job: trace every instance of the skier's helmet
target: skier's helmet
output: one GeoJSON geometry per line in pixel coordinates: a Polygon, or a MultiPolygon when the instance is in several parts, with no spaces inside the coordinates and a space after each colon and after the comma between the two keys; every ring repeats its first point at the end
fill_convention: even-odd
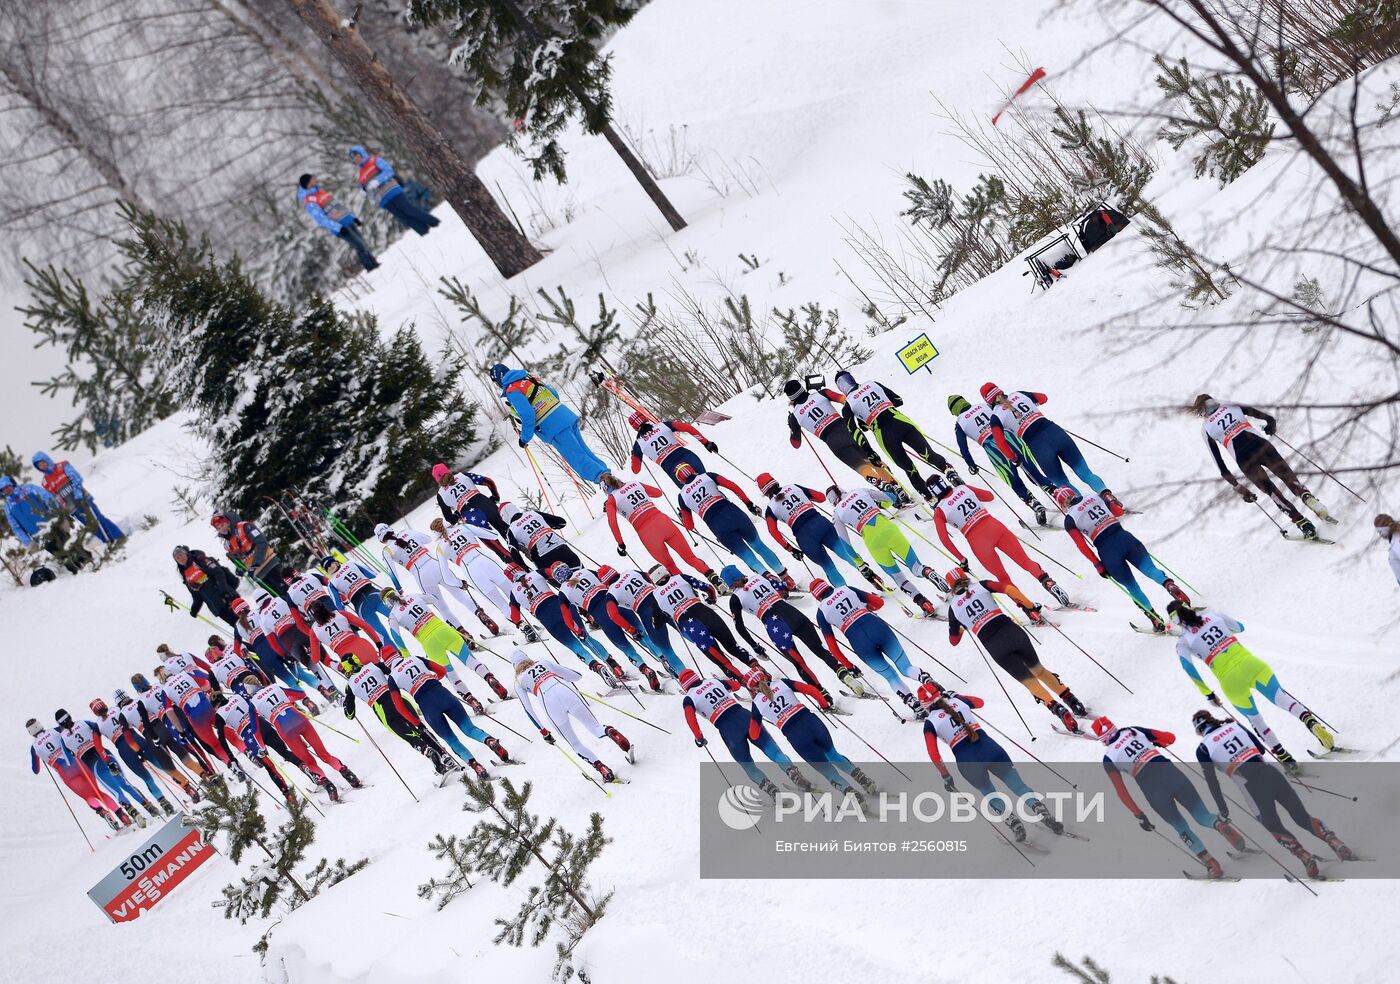
{"type": "Polygon", "coordinates": [[[825,579],[818,577],[811,581],[809,587],[809,591],[813,598],[822,599],[833,587],[825,579]]]}
{"type": "Polygon", "coordinates": [[[692,669],[684,669],[679,677],[679,682],[683,690],[688,690],[702,682],[702,677],[698,672],[692,669]]]}
{"type": "Polygon", "coordinates": [[[787,381],[784,386],[784,393],[790,403],[796,403],[800,402],[807,392],[806,388],[800,380],[794,378],[787,381]]]}
{"type": "Polygon", "coordinates": [[[1117,729],[1112,720],[1105,716],[1101,716],[1094,719],[1091,725],[1092,730],[1095,737],[1103,740],[1114,732],[1117,729]]]}
{"type": "Polygon", "coordinates": [[[493,365],[489,371],[490,377],[494,383],[501,386],[503,378],[508,371],[506,366],[502,363],[498,363],[493,365]]]}
{"type": "Polygon", "coordinates": [[[348,676],[362,669],[362,664],[357,656],[352,653],[346,654],[341,658],[340,667],[342,673],[348,676]]]}
{"type": "Polygon", "coordinates": [[[377,523],[374,529],[374,535],[377,540],[381,542],[386,542],[393,532],[392,528],[387,523],[377,523]]]}
{"type": "Polygon", "coordinates": [[[338,559],[332,555],[326,555],[317,559],[317,564],[325,573],[335,573],[332,569],[333,564],[337,570],[340,567],[338,559]]]}
{"type": "Polygon", "coordinates": [[[144,693],[151,689],[151,685],[144,674],[138,672],[131,675],[130,681],[134,689],[139,693],[144,693]]]}
{"type": "Polygon", "coordinates": [[[959,585],[970,582],[970,577],[968,573],[959,566],[950,570],[945,574],[944,579],[950,590],[956,591],[959,590],[959,585]]]}
{"type": "Polygon", "coordinates": [[[31,718],[26,723],[26,729],[31,736],[38,736],[44,730],[42,725],[35,719],[31,718]]]}
{"type": "Polygon", "coordinates": [[[980,393],[984,401],[990,405],[1003,395],[1003,390],[997,384],[990,382],[985,382],[980,389],[980,393]]]}
{"type": "Polygon", "coordinates": [[[940,689],[936,684],[930,683],[923,683],[917,689],[917,696],[920,701],[927,705],[931,705],[939,700],[943,694],[940,689]]]}
{"type": "Polygon", "coordinates": [[[72,728],[73,722],[71,715],[67,710],[60,708],[54,714],[56,726],[62,730],[67,730],[72,728]]]}
{"type": "Polygon", "coordinates": [[[957,416],[969,409],[971,405],[969,401],[962,395],[955,394],[950,396],[947,401],[947,405],[949,410],[952,415],[957,416]]]}
{"type": "Polygon", "coordinates": [[[115,688],[113,692],[112,699],[114,704],[119,707],[123,707],[132,703],[132,699],[123,688],[115,688]]]}
{"type": "Polygon", "coordinates": [[[756,690],[770,679],[767,673],[760,667],[755,666],[750,669],[744,674],[743,683],[746,687],[752,691],[756,690]]]}
{"type": "Polygon", "coordinates": [[[940,500],[949,494],[952,490],[951,486],[942,478],[935,475],[928,478],[926,482],[927,487],[930,493],[936,500],[940,500]]]}
{"type": "Polygon", "coordinates": [[[854,376],[848,370],[842,370],[835,375],[834,380],[837,386],[843,394],[848,394],[857,388],[858,384],[854,376]]]}
{"type": "Polygon", "coordinates": [[[1080,495],[1072,488],[1066,486],[1056,489],[1053,497],[1056,505],[1062,512],[1067,510],[1081,499],[1080,495]]]}
{"type": "Polygon", "coordinates": [[[734,565],[725,565],[720,572],[720,576],[724,583],[732,586],[743,581],[744,577],[743,573],[734,565]]]}
{"type": "Polygon", "coordinates": [[[669,571],[663,564],[655,564],[648,572],[648,577],[652,583],[658,585],[663,583],[671,576],[669,571]]]}
{"type": "Polygon", "coordinates": [[[526,572],[525,568],[518,564],[512,563],[505,565],[503,571],[504,574],[509,580],[514,581],[518,580],[524,576],[526,572]]]}
{"type": "Polygon", "coordinates": [[[1193,713],[1192,722],[1193,730],[1200,736],[1206,735],[1220,726],[1220,722],[1216,720],[1209,711],[1203,709],[1193,713]]]}

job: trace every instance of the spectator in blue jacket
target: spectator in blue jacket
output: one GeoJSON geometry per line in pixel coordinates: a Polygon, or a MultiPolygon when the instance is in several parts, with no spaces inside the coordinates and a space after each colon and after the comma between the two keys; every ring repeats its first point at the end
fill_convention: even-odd
{"type": "Polygon", "coordinates": [[[0,494],[3,498],[4,515],[9,527],[21,544],[28,546],[49,520],[62,509],[59,499],[39,486],[27,483],[21,484],[11,475],[0,475],[0,494]]]}
{"type": "Polygon", "coordinates": [[[378,262],[357,230],[358,218],[347,209],[335,202],[331,191],[318,187],[312,174],[302,174],[299,179],[298,200],[309,216],[320,226],[352,247],[363,269],[369,271],[377,268],[378,262]]]}
{"type": "Polygon", "coordinates": [[[43,481],[44,488],[57,499],[64,509],[71,513],[86,526],[91,525],[96,536],[104,543],[110,543],[125,537],[124,532],[113,522],[101,513],[91,495],[85,488],[81,474],[66,460],[55,463],[46,452],[36,452],[32,459],[33,466],[44,476],[43,481]]]}
{"type": "Polygon", "coordinates": [[[358,168],[356,180],[365,196],[396,218],[400,224],[422,236],[427,235],[428,231],[439,224],[439,220],[429,212],[417,205],[405,191],[404,184],[391,164],[381,154],[371,154],[361,145],[349,147],[348,156],[358,168]]]}

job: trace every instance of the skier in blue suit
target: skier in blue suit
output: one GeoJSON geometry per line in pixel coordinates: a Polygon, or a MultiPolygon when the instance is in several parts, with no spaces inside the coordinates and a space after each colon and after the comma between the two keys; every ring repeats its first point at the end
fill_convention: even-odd
{"type": "Polygon", "coordinates": [[[499,362],[490,369],[490,377],[501,389],[501,395],[509,404],[520,424],[520,447],[525,448],[536,435],[555,448],[578,477],[596,484],[605,475],[611,474],[612,468],[594,453],[581,436],[578,415],[561,401],[557,393],[533,375],[521,369],[510,369],[499,362]]]}

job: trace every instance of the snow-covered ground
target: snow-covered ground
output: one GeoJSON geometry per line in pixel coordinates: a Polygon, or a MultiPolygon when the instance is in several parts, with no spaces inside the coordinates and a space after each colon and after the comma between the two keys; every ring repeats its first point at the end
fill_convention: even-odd
{"type": "MultiPolygon", "coordinates": [[[[412,319],[430,339],[457,317],[433,289],[440,274],[458,276],[492,303],[562,284],[584,308],[600,290],[620,305],[679,287],[706,297],[747,291],[758,310],[819,300],[859,324],[860,299],[835,263],[862,277],[844,241],[843,221],[894,229],[905,169],[969,184],[979,169],[936,117],[929,92],[966,113],[988,113],[1019,76],[1013,51],[1053,72],[1089,43],[1082,23],[1042,15],[1053,3],[655,2],[613,44],[618,116],[663,133],[674,123],[713,167],[746,168],[759,190],[718,196],[697,173],[664,182],[691,226],[672,236],[600,140],[570,141],[570,186],[542,194],[578,205],[575,219],[543,236],[553,254],[506,287],[452,216],[427,240],[401,240],[351,302],[376,312],[385,331],[412,319]],[[764,261],[747,274],[739,252],[764,261]]],[[[74,710],[151,665],[158,641],[195,648],[208,628],[160,607],[157,589],[179,590],[168,554],[172,543],[214,547],[205,518],[181,519],[171,498],[203,454],[174,418],[95,461],[88,479],[104,509],[130,527],[152,514],[160,523],[134,537],[122,563],[33,591],[0,590],[0,621],[11,660],[23,666],[0,696],[0,833],[7,978],[41,983],[83,976],[145,982],[546,980],[554,951],[494,947],[492,919],[511,912],[523,893],[483,884],[437,913],[415,891],[438,868],[425,848],[432,835],[469,830],[458,790],[434,788],[426,764],[401,746],[381,742],[423,802],[414,804],[370,747],[327,739],[373,785],[327,813],[310,856],[371,857],[370,867],[295,913],[277,928],[265,968],[248,950],[265,925],[228,922],[209,904],[236,870],[220,857],[148,916],[114,927],[82,896],[136,841],[128,835],[87,852],[46,780],[29,775],[22,720],[74,710]]],[[[553,749],[503,739],[526,764],[509,772],[536,781],[535,807],[576,827],[598,809],[614,842],[595,867],[596,883],[617,893],[577,953],[593,981],[764,979],[775,981],[1054,981],[1051,954],[1092,955],[1123,980],[1390,980],[1399,951],[1390,925],[1400,894],[1392,883],[1356,881],[1318,886],[1320,899],[1281,881],[1206,887],[1186,882],[711,881],[697,878],[698,762],[675,697],[649,700],[646,717],[672,734],[614,719],[643,749],[630,784],[605,800],[553,749]]],[[[1233,374],[1213,340],[1167,365],[1150,344],[1104,359],[1111,336],[1097,330],[1165,289],[1130,232],[1049,292],[1032,294],[1014,264],[956,297],[933,323],[914,321],[871,342],[878,354],[856,374],[885,379],[908,398],[908,412],[945,441],[952,435],[944,399],[990,381],[1049,392],[1055,419],[1132,458],[1130,465],[1093,452],[1090,460],[1122,498],[1158,483],[1208,477],[1212,469],[1194,420],[1123,413],[1214,388],[1246,400],[1269,397],[1282,379],[1233,374]],[[925,329],[942,351],[931,376],[907,377],[893,353],[925,329]]],[[[1314,487],[1343,517],[1334,548],[1283,542],[1252,507],[1187,490],[1128,523],[1210,602],[1249,623],[1248,643],[1358,748],[1375,751],[1392,743],[1395,654],[1395,590],[1362,508],[1331,484],[1314,487]]],[[[1046,658],[1092,707],[1117,719],[1184,732],[1199,701],[1166,642],[1130,633],[1125,599],[1095,577],[1062,534],[1044,533],[1042,547],[1085,577],[1060,580],[1099,613],[1066,616],[1064,628],[1137,691],[1129,697],[1058,638],[1043,640],[1046,658]]],[[[740,396],[721,408],[735,419],[710,430],[740,468],[819,486],[826,480],[810,453],[787,447],[783,406],[740,396]]],[[[914,637],[965,675],[999,721],[1012,713],[970,646],[948,650],[942,623],[919,623],[914,637]]],[[[892,760],[923,758],[922,737],[875,705],[861,704],[852,722],[892,760]]],[[[1218,196],[1167,166],[1161,196],[1208,214],[1256,193],[1253,174],[1218,196]]],[[[552,474],[578,541],[595,557],[612,552],[605,526],[552,474]]],[[[1013,695],[1039,732],[1038,755],[1063,761],[1094,758],[1095,746],[1054,735],[1025,697],[1013,695]]],[[[1132,65],[1098,64],[1056,84],[1070,101],[1135,75],[1132,65]]],[[[479,466],[509,490],[535,487],[529,468],[510,445],[479,466]]],[[[499,152],[480,168],[521,210],[519,165],[499,152]]],[[[1300,748],[1308,739],[1296,722],[1281,721],[1279,735],[1300,748]]],[[[524,714],[508,705],[501,720],[525,731],[524,714]]],[[[436,511],[430,503],[408,517],[421,528],[436,511]]],[[[1280,218],[1261,207],[1254,234],[1280,218]]]]}

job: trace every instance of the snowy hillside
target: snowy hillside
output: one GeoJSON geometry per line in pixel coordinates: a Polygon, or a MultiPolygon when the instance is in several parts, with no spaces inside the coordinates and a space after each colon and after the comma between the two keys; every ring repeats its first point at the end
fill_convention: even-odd
{"type": "MultiPolygon", "coordinates": [[[[430,238],[401,239],[342,302],[375,312],[385,332],[411,320],[432,344],[458,316],[435,290],[441,275],[472,284],[488,307],[561,284],[585,308],[600,291],[620,308],[661,295],[749,293],[757,310],[821,302],[860,327],[862,300],[837,263],[861,280],[843,231],[852,222],[894,230],[905,170],[969,182],[980,170],[938,117],[930,94],[968,114],[990,115],[1022,65],[1068,66],[1089,43],[1083,22],[1047,14],[1054,2],[970,4],[654,0],[613,43],[617,118],[662,134],[677,125],[712,173],[743,174],[723,196],[697,171],[662,182],[691,225],[678,235],[666,228],[600,139],[571,138],[568,187],[540,189],[546,208],[575,217],[541,236],[553,254],[506,285],[453,216],[430,238]]],[[[219,857],[146,917],[111,926],[83,894],[137,842],[132,834],[109,840],[83,815],[98,850],[88,853],[47,779],[29,774],[23,720],[73,710],[153,665],[156,643],[196,649],[210,629],[160,606],[158,589],[180,589],[168,552],[176,542],[214,550],[207,518],[182,519],[172,500],[205,453],[172,419],[95,460],[86,477],[106,512],[130,528],[151,514],[159,524],[133,537],[123,562],[35,590],[0,589],[0,621],[15,674],[0,696],[0,828],[7,977],[32,983],[87,978],[124,982],[547,981],[554,950],[494,947],[494,920],[517,906],[523,892],[482,884],[437,913],[415,890],[440,869],[425,847],[434,834],[468,831],[460,790],[435,788],[426,762],[368,722],[422,802],[415,804],[371,748],[330,735],[327,744],[373,785],[325,812],[310,857],[370,857],[371,865],[281,922],[264,965],[248,950],[266,925],[240,926],[209,906],[237,869],[219,857]]],[[[584,938],[576,960],[598,984],[732,980],[882,982],[1057,981],[1051,955],[1093,956],[1123,981],[1393,980],[1400,948],[1392,928],[1400,887],[1366,879],[1317,886],[1318,898],[1282,880],[1206,886],[1184,881],[716,881],[697,878],[698,751],[674,697],[648,698],[645,718],[671,734],[601,713],[640,744],[640,759],[607,800],[554,750],[499,734],[524,765],[501,771],[536,782],[535,808],[578,828],[597,809],[613,842],[593,870],[600,886],[617,890],[604,919],[584,938]]],[[[1369,524],[1373,512],[1330,483],[1312,486],[1342,519],[1333,547],[1284,542],[1254,507],[1194,485],[1165,497],[1151,487],[1214,477],[1196,419],[1134,412],[1179,403],[1205,388],[1243,400],[1272,398],[1294,367],[1266,379],[1235,370],[1224,340],[1207,336],[1183,358],[1101,329],[1167,290],[1131,229],[1050,291],[1033,293],[1017,262],[956,296],[933,321],[915,320],[866,342],[876,353],[856,376],[889,381],[928,433],[951,442],[948,394],[972,396],[985,381],[1049,393],[1054,419],[1131,459],[1127,464],[1086,447],[1092,464],[1127,504],[1150,495],[1156,503],[1127,524],[1191,584],[1198,597],[1249,623],[1249,642],[1289,687],[1337,726],[1348,745],[1399,760],[1395,730],[1396,590],[1369,524]],[[909,378],[894,353],[924,330],[941,350],[931,373],[909,378]]],[[[1063,628],[1136,691],[1128,696],[1059,637],[1039,638],[1047,664],[1063,673],[1089,706],[1118,720],[1185,732],[1200,698],[1181,672],[1170,642],[1130,632],[1128,601],[1092,571],[1061,531],[1043,531],[1038,546],[1077,573],[1058,580],[1097,613],[1066,614],[1063,628]]],[[[829,482],[810,452],[788,447],[784,404],[740,395],[718,409],[734,419],[707,430],[738,468],[823,488],[829,482]]],[[[1264,194],[1252,174],[1219,194],[1163,151],[1160,197],[1188,229],[1259,195],[1253,226],[1228,236],[1242,243],[1287,217],[1286,190],[1264,194]]],[[[998,724],[1015,725],[997,683],[969,645],[950,650],[943,621],[905,629],[967,678],[998,724]]],[[[584,504],[561,473],[544,466],[574,541],[600,560],[613,552],[598,501],[584,504]]],[[[874,703],[858,702],[852,724],[892,761],[925,759],[922,736],[874,703]]],[[[1011,695],[1037,732],[1036,753],[1049,761],[1097,760],[1099,746],[1056,735],[1023,692],[1011,695]]],[[[510,441],[474,469],[495,477],[509,498],[537,489],[530,468],[510,441]]],[[[1142,75],[1139,65],[1107,63],[1053,81],[1067,101],[1142,75]]],[[[499,150],[478,171],[518,204],[523,168],[499,150]]],[[[1283,741],[1303,748],[1303,727],[1270,709],[1283,741]]],[[[498,717],[520,732],[529,724],[512,703],[498,717]]],[[[428,502],[407,518],[421,530],[438,511],[428,502]]],[[[914,541],[925,560],[947,566],[929,545],[914,541]]]]}

